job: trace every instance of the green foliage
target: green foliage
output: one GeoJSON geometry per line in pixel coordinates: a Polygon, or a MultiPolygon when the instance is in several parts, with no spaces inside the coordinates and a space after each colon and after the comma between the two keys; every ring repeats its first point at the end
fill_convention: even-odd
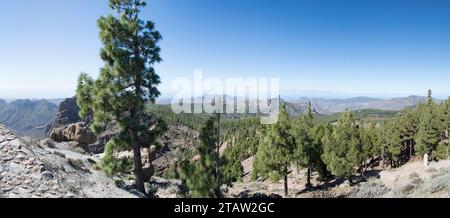
{"type": "MultiPolygon", "coordinates": [[[[94,120],[93,129],[97,134],[101,133],[108,124],[114,120],[120,129],[120,133],[114,137],[114,142],[108,146],[119,145],[135,151],[135,171],[136,181],[139,191],[145,192],[140,154],[141,147],[151,145],[160,133],[158,126],[159,121],[153,116],[145,111],[145,107],[148,102],[153,103],[160,94],[156,86],[160,83],[160,78],[155,72],[153,65],[161,61],[159,43],[161,36],[159,32],[154,29],[154,24],[150,21],[144,21],[140,19],[141,9],[146,5],[144,0],[109,0],[109,7],[116,12],[106,17],[100,17],[98,21],[100,32],[100,38],[103,44],[100,55],[105,65],[100,71],[99,78],[95,81],[84,74],[80,75],[77,91],[77,102],[81,110],[79,114],[85,116],[92,111],[94,120]]],[[[111,156],[105,158],[110,158],[108,162],[114,161],[111,156]]]]}
{"type": "Polygon", "coordinates": [[[294,153],[294,159],[298,167],[300,168],[302,167],[307,168],[307,186],[311,186],[311,175],[313,170],[316,170],[320,172],[322,177],[328,177],[322,173],[324,173],[323,168],[324,164],[321,158],[323,153],[322,144],[314,135],[315,134],[313,121],[314,117],[313,118],[311,103],[308,108],[307,113],[297,119],[292,129],[292,134],[295,140],[296,146],[294,153]]]}
{"type": "Polygon", "coordinates": [[[242,181],[242,177],[244,176],[244,170],[241,161],[239,150],[227,148],[224,153],[223,157],[221,159],[221,175],[222,183],[231,186],[233,182],[242,181]]]}
{"type": "Polygon", "coordinates": [[[188,187],[192,192],[193,197],[216,197],[215,190],[217,182],[217,176],[215,172],[216,151],[215,153],[217,138],[215,120],[212,116],[206,123],[202,130],[200,134],[200,144],[196,148],[199,158],[194,159],[182,164],[181,171],[181,176],[186,182],[188,187]]]}
{"type": "Polygon", "coordinates": [[[120,147],[115,144],[117,142],[113,139],[108,142],[105,147],[104,157],[100,160],[99,165],[102,170],[109,176],[113,176],[119,173],[124,172],[131,172],[133,169],[133,161],[129,159],[119,159],[114,156],[114,149],[118,147],[120,147]]]}
{"type": "MultiPolygon", "coordinates": [[[[254,164],[254,173],[253,177],[256,178],[260,176],[266,177],[273,173],[277,173],[284,176],[286,179],[289,172],[289,167],[294,161],[294,155],[296,148],[295,140],[292,134],[291,124],[289,116],[286,109],[286,104],[282,104],[279,116],[278,122],[266,128],[263,134],[261,134],[262,138],[260,141],[258,150],[254,164]]],[[[287,190],[285,190],[285,194],[287,194],[287,190]]]]}
{"type": "Polygon", "coordinates": [[[439,142],[441,132],[439,128],[439,123],[437,115],[436,106],[433,102],[429,102],[429,103],[422,112],[421,117],[418,134],[417,135],[417,142],[416,151],[418,155],[422,156],[426,153],[431,154],[432,151],[435,150],[439,142]]]}
{"type": "MultiPolygon", "coordinates": [[[[361,110],[353,111],[354,115],[354,118],[357,120],[365,118],[368,118],[378,120],[389,119],[395,117],[399,115],[398,111],[385,110],[373,109],[363,109],[361,110]]],[[[340,117],[342,117],[344,113],[335,113],[333,114],[327,115],[323,115],[315,116],[314,119],[314,124],[327,123],[331,123],[336,122],[338,121],[340,117]]]]}
{"type": "Polygon", "coordinates": [[[359,133],[359,127],[356,123],[351,112],[346,112],[338,122],[337,126],[333,130],[333,131],[326,141],[324,151],[322,157],[328,168],[333,175],[340,177],[344,177],[351,178],[355,170],[355,168],[361,166],[363,159],[362,145],[359,133]]]}
{"type": "Polygon", "coordinates": [[[449,155],[449,150],[450,145],[446,143],[440,143],[437,147],[435,151],[432,154],[432,158],[438,160],[444,160],[448,159],[449,155]]]}

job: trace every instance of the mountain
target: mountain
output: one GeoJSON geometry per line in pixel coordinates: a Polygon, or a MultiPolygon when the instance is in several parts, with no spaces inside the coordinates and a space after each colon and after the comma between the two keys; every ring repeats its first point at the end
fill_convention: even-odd
{"type": "Polygon", "coordinates": [[[18,135],[24,135],[36,137],[40,137],[44,136],[47,125],[54,119],[57,112],[58,108],[54,103],[49,102],[45,100],[16,100],[9,103],[3,100],[0,100],[0,121],[6,125],[18,135]]]}
{"type": "MultiPolygon", "coordinates": [[[[343,112],[347,110],[354,111],[358,110],[371,109],[394,111],[398,111],[408,107],[412,107],[418,105],[418,104],[427,102],[427,97],[421,96],[408,96],[410,97],[388,99],[365,97],[359,97],[340,99],[316,98],[309,98],[303,97],[296,100],[290,98],[288,99],[282,98],[287,101],[289,114],[296,115],[300,114],[306,111],[306,110],[310,101],[313,108],[313,113],[320,115],[328,115],[343,112]]],[[[172,100],[168,98],[158,99],[157,104],[164,105],[170,105],[172,100]]],[[[194,104],[200,104],[202,98],[194,98],[194,104]]],[[[241,98],[238,98],[238,103],[242,103],[246,101],[241,98]]],[[[250,100],[249,102],[255,103],[255,100],[250,100]]],[[[437,103],[441,100],[435,99],[437,103]]]]}
{"type": "MultiPolygon", "coordinates": [[[[311,102],[314,109],[317,113],[322,114],[331,114],[336,113],[343,112],[347,109],[351,111],[366,109],[391,110],[398,111],[408,107],[416,106],[420,103],[424,103],[427,102],[427,97],[419,96],[411,96],[402,98],[383,99],[379,98],[359,97],[343,99],[336,99],[306,98],[302,98],[298,100],[290,102],[291,107],[296,107],[300,108],[305,106],[309,102],[311,102]]],[[[436,102],[440,102],[440,100],[435,99],[436,102]]]]}

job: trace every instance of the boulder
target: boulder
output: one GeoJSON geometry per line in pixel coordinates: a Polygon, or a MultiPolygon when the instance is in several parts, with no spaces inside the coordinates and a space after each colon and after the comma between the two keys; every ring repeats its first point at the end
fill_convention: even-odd
{"type": "Polygon", "coordinates": [[[77,142],[81,144],[92,144],[96,142],[97,138],[94,133],[87,128],[83,123],[76,123],[74,124],[70,124],[67,128],[62,131],[64,135],[68,141],[73,141],[77,142]]]}
{"type": "Polygon", "coordinates": [[[67,139],[64,135],[63,132],[63,128],[53,128],[49,135],[50,139],[55,140],[53,141],[60,142],[67,141],[67,139]]]}
{"type": "Polygon", "coordinates": [[[97,140],[97,138],[93,132],[88,129],[85,125],[85,124],[80,122],[80,123],[71,124],[65,128],[53,128],[53,129],[50,134],[50,138],[56,142],[60,142],[71,141],[86,145],[95,143],[97,140]]]}

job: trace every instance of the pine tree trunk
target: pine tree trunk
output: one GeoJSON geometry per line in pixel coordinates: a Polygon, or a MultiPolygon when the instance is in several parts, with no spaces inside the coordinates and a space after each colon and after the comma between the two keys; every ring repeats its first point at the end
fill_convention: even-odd
{"type": "Polygon", "coordinates": [[[285,164],[284,175],[284,181],[285,193],[285,197],[289,196],[288,195],[288,163],[285,164]]]}
{"type": "MultiPolygon", "coordinates": [[[[137,75],[140,73],[136,73],[135,78],[135,104],[131,106],[130,114],[132,125],[130,132],[131,137],[133,146],[134,158],[135,172],[136,184],[138,191],[143,192],[141,193],[147,194],[145,188],[144,182],[144,177],[142,167],[142,163],[141,146],[137,130],[136,130],[139,125],[140,121],[139,110],[142,103],[141,97],[142,87],[142,79],[137,75]]],[[[139,51],[135,49],[135,54],[139,56],[139,51]]]]}
{"type": "Polygon", "coordinates": [[[215,167],[216,179],[216,186],[215,191],[217,199],[222,197],[221,188],[221,184],[220,165],[220,123],[220,114],[218,110],[217,113],[217,136],[216,155],[215,167]]]}
{"type": "Polygon", "coordinates": [[[311,180],[311,175],[312,171],[311,168],[311,164],[308,164],[307,175],[307,187],[308,189],[312,187],[311,180]]]}
{"type": "Polygon", "coordinates": [[[136,185],[138,190],[143,193],[146,194],[146,192],[144,184],[144,177],[142,169],[142,163],[141,146],[137,143],[135,143],[134,148],[134,159],[135,169],[136,185]]]}
{"type": "Polygon", "coordinates": [[[409,147],[409,159],[412,160],[412,145],[411,141],[408,141],[409,147]]]}

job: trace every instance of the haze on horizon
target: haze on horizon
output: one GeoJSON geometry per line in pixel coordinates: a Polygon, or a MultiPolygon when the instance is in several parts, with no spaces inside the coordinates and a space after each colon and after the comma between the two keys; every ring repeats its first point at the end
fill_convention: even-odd
{"type": "MultiPolygon", "coordinates": [[[[450,92],[450,1],[351,1],[245,0],[217,0],[213,1],[191,0],[149,0],[144,15],[155,22],[164,39],[161,43],[163,62],[155,67],[163,82],[160,87],[163,97],[168,97],[172,79],[179,77],[191,78],[194,70],[203,69],[205,76],[222,78],[231,77],[280,77],[282,93],[299,93],[298,97],[353,97],[358,96],[381,97],[403,97],[411,95],[426,95],[427,89],[432,89],[437,98],[446,98],[450,92]]],[[[101,45],[98,37],[97,20],[99,16],[108,14],[107,0],[43,0],[39,1],[19,0],[0,3],[6,9],[0,15],[0,77],[0,98],[56,98],[74,96],[77,78],[80,72],[86,72],[95,77],[102,65],[99,55],[101,45]]]]}

